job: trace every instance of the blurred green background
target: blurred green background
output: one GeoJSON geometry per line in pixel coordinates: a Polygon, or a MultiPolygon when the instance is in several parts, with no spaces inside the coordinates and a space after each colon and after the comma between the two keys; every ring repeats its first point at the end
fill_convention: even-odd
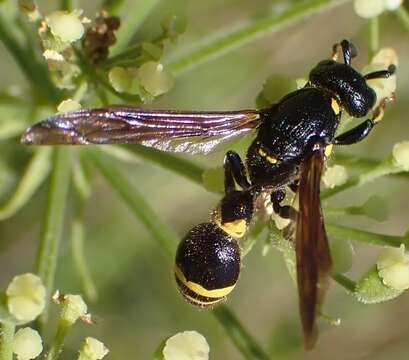
{"type": "MultiPolygon", "coordinates": [[[[102,178],[93,178],[93,194],[85,210],[87,260],[98,289],[98,301],[90,304],[90,310],[97,318],[94,326],[80,325],[70,334],[64,359],[73,359],[82,336],[91,335],[103,340],[110,350],[109,359],[148,359],[163,339],[183,330],[197,330],[207,338],[211,349],[210,359],[241,359],[240,355],[211,313],[188,306],[177,292],[172,275],[172,265],[159,246],[102,178]]],[[[321,336],[315,351],[309,354],[302,353],[296,289],[290,278],[281,255],[272,248],[266,256],[262,256],[263,241],[259,241],[253,250],[245,259],[240,281],[227,302],[249,331],[267,350],[273,359],[409,359],[409,296],[405,294],[391,302],[375,305],[361,305],[336,284],[332,284],[324,309],[327,314],[341,318],[341,326],[335,327],[320,321],[321,336]]],[[[354,63],[358,68],[367,64],[367,23],[355,15],[350,2],[262,38],[199,67],[177,78],[175,87],[149,107],[156,108],[210,110],[254,108],[256,97],[266,79],[273,73],[286,74],[296,78],[305,77],[316,62],[329,56],[332,44],[344,38],[352,40],[361,54],[354,63]]],[[[123,166],[127,175],[145,196],[160,218],[182,236],[192,226],[207,219],[220,197],[181,177],[147,162],[123,166]]],[[[161,0],[145,19],[136,39],[152,38],[158,33],[160,20],[171,11],[186,13],[188,21],[187,31],[167,53],[169,58],[193,44],[199,39],[224,27],[261,15],[273,7],[288,3],[264,0],[224,0],[191,1],[161,0]]],[[[396,142],[409,139],[409,123],[407,113],[407,100],[409,96],[409,37],[391,13],[380,17],[380,47],[394,47],[399,55],[397,101],[389,107],[383,121],[364,143],[335,151],[379,159],[386,157],[396,142]]],[[[15,217],[0,223],[0,285],[5,286],[14,274],[32,271],[41,229],[47,189],[46,184],[15,217]]],[[[390,208],[388,221],[380,223],[361,217],[338,219],[340,223],[387,234],[403,234],[408,228],[409,201],[408,180],[385,178],[358,189],[342,193],[330,201],[331,205],[361,205],[372,193],[386,198],[390,208]]],[[[1,198],[5,201],[17,182],[28,159],[28,153],[14,140],[0,143],[0,160],[2,181],[1,198]]],[[[56,286],[64,293],[80,292],[80,284],[72,261],[67,226],[72,206],[70,201],[58,267],[56,286]]],[[[17,85],[24,87],[26,80],[4,47],[0,43],[0,76],[2,88],[17,85]]],[[[348,275],[357,279],[375,260],[380,248],[354,243],[354,264],[348,275]]],[[[223,152],[206,156],[185,156],[210,168],[222,163],[223,152]]],[[[87,16],[92,18],[99,2],[80,2],[87,16]]],[[[56,9],[56,1],[38,1],[43,14],[56,9]]],[[[12,116],[11,109],[3,109],[1,116],[12,116]]]]}

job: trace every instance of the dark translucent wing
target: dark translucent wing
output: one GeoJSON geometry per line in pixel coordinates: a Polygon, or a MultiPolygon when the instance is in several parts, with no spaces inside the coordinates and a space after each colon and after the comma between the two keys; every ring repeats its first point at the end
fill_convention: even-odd
{"type": "Polygon", "coordinates": [[[324,147],[320,144],[316,144],[311,155],[302,162],[300,171],[299,194],[299,209],[297,217],[296,230],[296,239],[295,243],[296,251],[297,277],[299,300],[299,306],[303,332],[305,348],[310,350],[314,345],[317,338],[317,333],[316,318],[320,311],[320,308],[324,298],[325,292],[328,287],[328,277],[331,270],[331,259],[327,237],[324,224],[320,201],[320,182],[324,158],[324,147]]]}
{"type": "Polygon", "coordinates": [[[190,112],[168,111],[152,111],[129,107],[107,107],[96,109],[84,109],[54,116],[29,128],[22,138],[22,142],[26,144],[46,145],[67,144],[78,144],[82,145],[91,144],[136,143],[166,151],[200,153],[207,153],[223,140],[241,134],[246,133],[257,127],[260,121],[260,114],[254,110],[248,110],[229,112],[190,112]]]}

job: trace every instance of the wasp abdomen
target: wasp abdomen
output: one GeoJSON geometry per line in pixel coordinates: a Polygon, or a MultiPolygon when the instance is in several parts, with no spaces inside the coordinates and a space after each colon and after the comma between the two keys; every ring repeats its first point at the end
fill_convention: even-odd
{"type": "Polygon", "coordinates": [[[175,276],[180,291],[185,298],[192,304],[202,307],[207,307],[215,304],[223,300],[233,289],[238,279],[241,265],[240,249],[237,241],[215,224],[210,222],[200,224],[191,229],[179,244],[176,255],[175,276]]]}

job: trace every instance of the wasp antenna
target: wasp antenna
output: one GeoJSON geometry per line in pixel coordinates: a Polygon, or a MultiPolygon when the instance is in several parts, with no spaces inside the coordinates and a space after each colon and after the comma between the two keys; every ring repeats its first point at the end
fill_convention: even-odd
{"type": "Polygon", "coordinates": [[[340,44],[342,49],[344,59],[344,63],[348,65],[352,64],[351,63],[351,59],[357,56],[357,50],[353,44],[348,41],[349,40],[343,39],[340,44]]]}
{"type": "Polygon", "coordinates": [[[365,80],[375,79],[382,78],[387,78],[394,74],[396,71],[396,65],[392,64],[391,64],[388,68],[387,70],[383,70],[377,71],[372,72],[365,75],[364,76],[365,80]]]}

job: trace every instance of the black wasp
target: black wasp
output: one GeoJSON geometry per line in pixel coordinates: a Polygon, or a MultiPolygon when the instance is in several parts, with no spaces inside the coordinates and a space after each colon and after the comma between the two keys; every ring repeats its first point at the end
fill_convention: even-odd
{"type": "Polygon", "coordinates": [[[374,90],[366,84],[368,79],[387,78],[394,73],[395,67],[362,75],[351,66],[351,59],[357,55],[355,47],[346,40],[333,46],[332,59],[320,61],[310,72],[308,83],[301,89],[294,91],[266,109],[222,112],[149,111],[131,107],[109,107],[94,109],[84,109],[51,117],[27,130],[22,139],[22,143],[41,145],[68,144],[79,144],[138,143],[166,151],[196,153],[208,153],[223,140],[256,130],[256,135],[247,152],[245,166],[237,153],[229,151],[224,158],[225,184],[225,195],[215,210],[210,221],[196,226],[190,230],[180,243],[176,254],[175,277],[181,293],[192,304],[202,307],[211,306],[223,300],[233,289],[238,279],[241,266],[240,241],[246,234],[257,209],[256,202],[262,195],[269,194],[275,212],[283,218],[291,219],[295,225],[294,236],[300,313],[306,348],[312,348],[316,339],[316,318],[319,313],[331,268],[331,258],[320,203],[320,181],[324,162],[334,145],[350,145],[363,140],[382,117],[386,99],[381,99],[379,107],[375,108],[376,96],[374,90]],[[335,136],[343,111],[356,118],[366,116],[372,109],[374,116],[341,135],[335,136]],[[287,186],[298,193],[298,209],[282,204],[287,186]],[[343,63],[336,61],[339,47],[342,51],[343,63]]]}

